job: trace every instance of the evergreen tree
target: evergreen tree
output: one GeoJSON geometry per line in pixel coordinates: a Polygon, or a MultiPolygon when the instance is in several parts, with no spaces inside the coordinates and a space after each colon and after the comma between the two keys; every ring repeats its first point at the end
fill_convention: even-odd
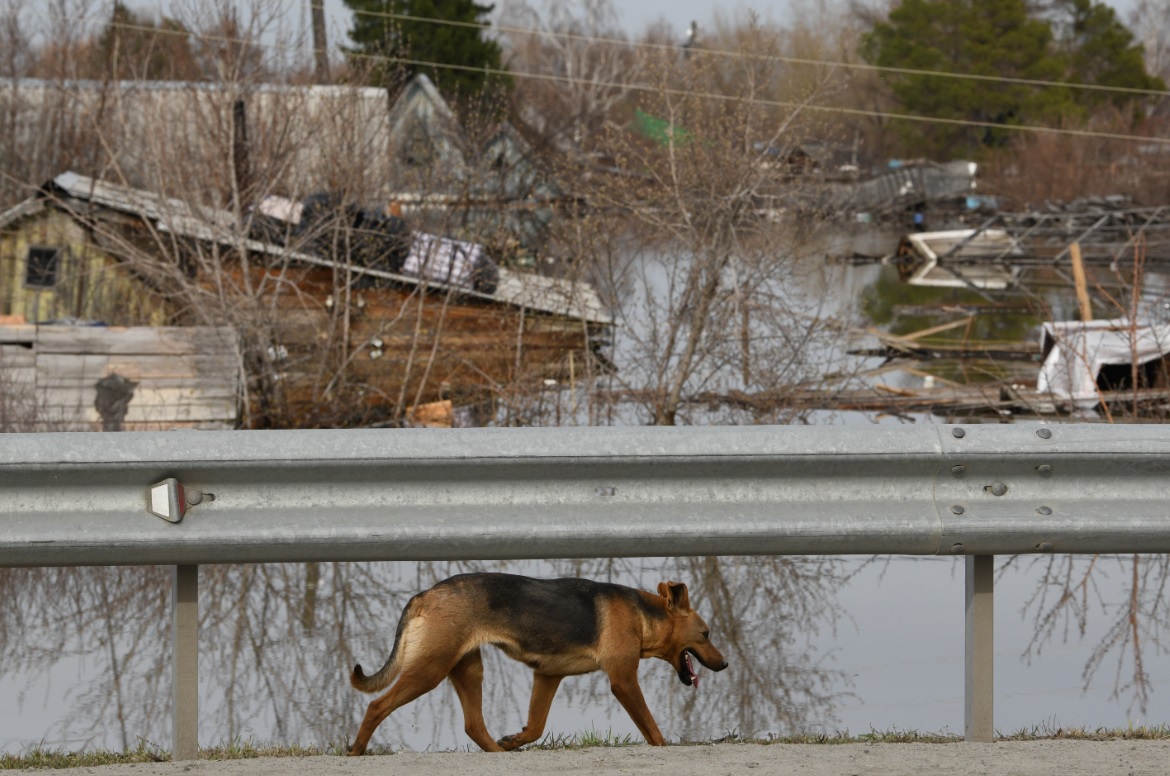
{"type": "MultiPolygon", "coordinates": [[[[1148,90],[1165,90],[1163,79],[1147,74],[1143,47],[1135,41],[1132,33],[1117,17],[1114,10],[1103,3],[1090,0],[1060,0],[1056,19],[1058,44],[1067,59],[1067,80],[1077,83],[1148,90]]],[[[1131,108],[1140,116],[1140,107],[1145,100],[1132,94],[1113,92],[1084,91],[1080,103],[1091,109],[1109,101],[1120,109],[1131,108]]]]}
{"type": "Polygon", "coordinates": [[[498,42],[485,37],[483,29],[463,25],[485,23],[494,6],[469,0],[344,0],[355,15],[349,37],[356,43],[349,52],[359,64],[370,68],[372,82],[385,86],[400,67],[407,73],[426,72],[445,96],[461,101],[474,97],[485,89],[507,86],[508,78],[476,70],[482,68],[497,71],[501,69],[501,49],[498,42]],[[421,65],[417,62],[430,62],[440,66],[421,65]]]}
{"type": "MultiPolygon", "coordinates": [[[[884,67],[1038,80],[1061,80],[1065,72],[1060,58],[1053,55],[1053,32],[1048,22],[1029,17],[1026,0],[905,0],[889,13],[889,21],[878,23],[863,39],[863,55],[871,63],[884,67]]],[[[894,95],[906,113],[928,117],[1009,125],[1053,120],[1071,106],[1069,91],[1000,81],[948,78],[924,74],[892,74],[887,77],[894,95]]],[[[900,128],[911,146],[937,158],[955,158],[979,154],[982,149],[1003,144],[1009,132],[982,127],[906,122],[900,128]]]]}
{"type": "MultiPolygon", "coordinates": [[[[1142,49],[1109,6],[1095,0],[1058,0],[1049,7],[1047,18],[1029,13],[1030,0],[904,0],[890,12],[888,21],[879,23],[863,38],[863,56],[873,64],[887,67],[1044,81],[1079,83],[1152,90],[1165,90],[1164,82],[1146,73],[1142,49]]],[[[1136,119],[1145,99],[1131,94],[969,79],[943,78],[928,74],[888,74],[891,91],[905,113],[927,117],[999,124],[1051,125],[1063,120],[1082,120],[1106,103],[1133,110],[1136,119]]],[[[1007,130],[902,121],[900,127],[908,145],[942,159],[974,154],[1001,145],[1011,136],[1007,130]]]]}

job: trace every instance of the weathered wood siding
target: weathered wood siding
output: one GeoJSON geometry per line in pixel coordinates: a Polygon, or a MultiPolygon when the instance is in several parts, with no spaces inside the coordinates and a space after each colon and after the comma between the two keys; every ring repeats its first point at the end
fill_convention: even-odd
{"type": "Polygon", "coordinates": [[[504,399],[518,390],[529,390],[550,380],[584,379],[590,370],[599,370],[591,338],[599,333],[579,319],[535,313],[507,305],[442,292],[422,293],[416,288],[394,286],[334,291],[332,270],[315,267],[266,271],[271,275],[280,274],[287,284],[262,283],[263,269],[254,272],[251,286],[297,290],[266,297],[263,306],[271,311],[278,356],[271,364],[280,395],[274,403],[292,418],[316,418],[317,422],[346,422],[344,418],[320,417],[341,391],[355,402],[349,406],[355,418],[367,411],[404,411],[407,406],[450,399],[462,405],[491,398],[504,399]]]}
{"type": "Polygon", "coordinates": [[[159,327],[37,326],[0,326],[0,430],[74,431],[81,430],[162,430],[174,428],[229,429],[237,426],[241,389],[240,353],[235,331],[224,327],[159,327]]]}
{"type": "Polygon", "coordinates": [[[125,265],[103,252],[91,242],[84,228],[67,213],[50,207],[0,232],[0,315],[21,315],[30,323],[67,320],[96,321],[111,325],[164,325],[169,321],[166,301],[136,279],[125,265]],[[27,283],[29,249],[35,246],[60,250],[56,281],[51,287],[31,286],[27,283]]]}

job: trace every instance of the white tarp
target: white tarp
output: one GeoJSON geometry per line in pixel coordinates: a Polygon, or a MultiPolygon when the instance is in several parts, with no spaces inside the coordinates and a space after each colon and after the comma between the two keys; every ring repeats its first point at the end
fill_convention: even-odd
{"type": "Polygon", "coordinates": [[[411,247],[403,267],[403,273],[447,284],[474,289],[474,272],[486,259],[482,245],[420,232],[414,232],[411,247]]]}
{"type": "Polygon", "coordinates": [[[268,195],[262,199],[257,207],[258,211],[263,214],[291,224],[298,225],[301,221],[304,207],[302,202],[292,200],[286,197],[275,195],[268,195]]]}
{"type": "Polygon", "coordinates": [[[1077,408],[1091,409],[1099,403],[1097,379],[1103,366],[1135,363],[1142,364],[1170,353],[1170,324],[1151,325],[1131,322],[1126,319],[1043,323],[1042,338],[1043,359],[1037,383],[1038,392],[1049,392],[1056,398],[1071,401],[1077,408]]]}

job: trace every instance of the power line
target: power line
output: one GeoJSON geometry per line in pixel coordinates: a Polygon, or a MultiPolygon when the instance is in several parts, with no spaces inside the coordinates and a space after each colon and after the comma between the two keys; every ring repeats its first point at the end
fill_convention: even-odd
{"type": "MultiPolygon", "coordinates": [[[[1053,87],[1160,97],[1170,96],[1170,91],[1069,82],[964,73],[957,73],[785,56],[709,49],[691,49],[692,54],[711,55],[726,58],[745,58],[789,64],[859,70],[870,72],[925,76],[1044,87],[1053,87]]],[[[443,19],[406,14],[352,9],[354,14],[372,17],[501,32],[555,37],[578,41],[656,50],[678,51],[678,45],[645,41],[633,42],[620,38],[485,23],[443,19]]]]}
{"type": "Polygon", "coordinates": [[[502,69],[431,62],[399,57],[360,55],[411,66],[478,72],[490,75],[506,75],[568,83],[585,83],[595,86],[627,89],[668,95],[746,103],[765,106],[816,111],[845,115],[938,124],[1108,139],[1157,143],[1170,145],[1170,138],[1163,138],[1029,125],[1014,125],[972,120],[931,117],[776,100],[742,97],[711,92],[700,92],[641,84],[626,84],[580,79],[552,74],[521,73],[502,69]]]}
{"type": "MultiPolygon", "coordinates": [[[[642,84],[599,81],[546,73],[531,73],[494,68],[442,63],[379,54],[349,53],[352,58],[373,62],[481,73],[487,75],[507,76],[569,84],[579,83],[593,86],[666,95],[744,103],[769,107],[806,110],[843,115],[955,126],[1050,134],[1170,145],[1170,138],[1164,138],[1085,130],[1047,127],[1032,125],[1015,125],[973,120],[923,116],[789,101],[742,97],[711,92],[701,92],[642,84]]],[[[159,34],[190,36],[205,40],[217,40],[225,43],[242,44],[265,48],[289,50],[301,48],[278,43],[265,43],[238,37],[159,28],[118,22],[110,25],[119,28],[159,34]]]]}
{"type": "MultiPolygon", "coordinates": [[[[1063,88],[1075,90],[1157,97],[1170,97],[1170,90],[1158,90],[1050,80],[928,70],[809,58],[708,49],[691,49],[692,53],[731,59],[750,59],[804,66],[882,73],[975,81],[1047,88],[1063,88]]],[[[536,36],[547,36],[577,41],[654,50],[677,51],[679,47],[675,44],[658,43],[651,41],[629,41],[623,38],[486,23],[444,19],[383,11],[351,10],[356,15],[402,21],[410,21],[440,25],[536,36]]],[[[177,34],[200,35],[193,32],[144,27],[114,22],[111,26],[177,34]]]]}

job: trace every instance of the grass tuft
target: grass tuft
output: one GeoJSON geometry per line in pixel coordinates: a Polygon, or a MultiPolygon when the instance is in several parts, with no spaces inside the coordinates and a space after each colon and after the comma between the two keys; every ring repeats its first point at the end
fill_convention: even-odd
{"type": "Polygon", "coordinates": [[[610,729],[602,733],[591,727],[590,729],[576,734],[546,734],[542,740],[524,748],[555,751],[560,750],[573,750],[597,747],[622,747],[635,745],[641,743],[641,739],[637,739],[631,734],[617,735],[610,729]]]}
{"type": "Polygon", "coordinates": [[[1083,727],[1064,727],[1054,724],[1046,724],[1018,730],[1012,734],[998,736],[998,740],[1013,741],[1046,740],[1058,740],[1062,739],[1095,741],[1118,740],[1170,740],[1170,725],[1159,725],[1155,726],[1135,725],[1131,724],[1125,728],[1100,728],[1090,729],[1083,727]]]}

